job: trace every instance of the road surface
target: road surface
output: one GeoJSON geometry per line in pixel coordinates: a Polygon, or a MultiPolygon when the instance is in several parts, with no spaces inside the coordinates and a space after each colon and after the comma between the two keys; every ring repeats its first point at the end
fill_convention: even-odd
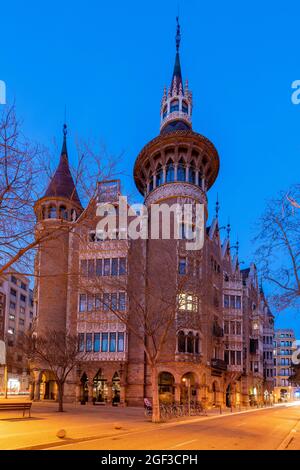
{"type": "Polygon", "coordinates": [[[287,406],[217,417],[197,422],[159,424],[155,430],[145,428],[138,431],[123,432],[118,435],[52,447],[53,450],[176,450],[180,451],[185,450],[250,450],[257,449],[261,450],[290,449],[300,449],[300,406],[287,406]]]}

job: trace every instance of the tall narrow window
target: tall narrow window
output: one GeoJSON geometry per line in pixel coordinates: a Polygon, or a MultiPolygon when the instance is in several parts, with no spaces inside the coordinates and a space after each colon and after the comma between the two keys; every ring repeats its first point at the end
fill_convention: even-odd
{"type": "Polygon", "coordinates": [[[121,311],[125,311],[126,309],[126,296],[125,292],[120,292],[119,295],[119,310],[121,311]]]}
{"type": "Polygon", "coordinates": [[[92,333],[87,333],[86,336],[86,352],[91,352],[92,350],[92,333]]]}
{"type": "Polygon", "coordinates": [[[99,352],[100,350],[100,333],[94,333],[94,352],[99,352]]]}
{"type": "Polygon", "coordinates": [[[174,166],[172,162],[170,162],[167,164],[166,171],[166,181],[167,183],[172,182],[174,182],[174,166]]]}
{"type": "Polygon", "coordinates": [[[188,171],[189,176],[188,179],[189,183],[195,184],[196,182],[196,174],[195,170],[191,165],[189,168],[189,173],[188,171]]]}
{"type": "Polygon", "coordinates": [[[179,261],[179,274],[182,275],[186,275],[187,273],[187,261],[185,257],[184,258],[180,258],[179,261]]]}
{"type": "Polygon", "coordinates": [[[178,334],[178,352],[184,353],[185,351],[185,335],[183,331],[180,331],[178,334]]]}
{"type": "Polygon", "coordinates": [[[109,352],[115,352],[116,350],[116,333],[110,333],[109,344],[109,352]]]}
{"type": "Polygon", "coordinates": [[[102,310],[102,307],[101,294],[97,293],[99,294],[96,294],[95,299],[95,308],[97,311],[102,310]]]}
{"type": "Polygon", "coordinates": [[[231,308],[235,308],[235,297],[234,295],[230,295],[230,306],[231,308]]]}
{"type": "Polygon", "coordinates": [[[125,348],[124,341],[124,333],[119,332],[118,335],[118,344],[117,348],[118,352],[123,352],[125,348]]]}
{"type": "Polygon", "coordinates": [[[201,171],[199,171],[198,176],[198,185],[201,189],[203,186],[203,176],[201,171]]]}
{"type": "Polygon", "coordinates": [[[189,333],[187,337],[187,352],[190,353],[194,353],[194,338],[192,332],[189,332],[189,333]]]}
{"type": "Polygon", "coordinates": [[[230,363],[231,365],[235,365],[235,351],[232,351],[231,349],[230,354],[230,363]]]}
{"type": "Polygon", "coordinates": [[[224,295],[224,306],[225,308],[229,308],[229,295],[224,295]]]}
{"type": "Polygon", "coordinates": [[[120,258],[119,261],[119,275],[125,275],[126,273],[126,258],[120,258]]]}
{"type": "Polygon", "coordinates": [[[236,351],[236,363],[237,365],[241,365],[241,351],[236,351]]]}
{"type": "Polygon", "coordinates": [[[102,259],[97,259],[96,262],[96,276],[102,276],[102,259]]]}
{"type": "Polygon", "coordinates": [[[58,216],[57,215],[56,207],[52,206],[50,206],[48,210],[48,218],[53,219],[54,219],[58,216]]]}
{"type": "Polygon", "coordinates": [[[110,259],[104,259],[104,270],[103,275],[105,276],[109,276],[110,274],[110,259]]]}
{"type": "Polygon", "coordinates": [[[112,293],[111,296],[111,307],[115,312],[118,308],[118,306],[117,293],[112,293]]]}
{"type": "Polygon", "coordinates": [[[195,341],[195,354],[199,354],[200,352],[200,339],[198,334],[196,334],[195,341]]]}
{"type": "Polygon", "coordinates": [[[157,169],[156,178],[156,187],[161,186],[159,185],[163,184],[163,170],[161,166],[162,165],[158,165],[157,169]]]}
{"type": "Polygon", "coordinates": [[[84,350],[84,333],[79,333],[78,336],[78,348],[79,352],[83,352],[84,350]]]}
{"type": "Polygon", "coordinates": [[[229,365],[229,350],[225,350],[224,353],[224,359],[225,363],[229,365]]]}
{"type": "Polygon", "coordinates": [[[239,309],[241,308],[241,296],[236,296],[236,308],[239,309]]]}
{"type": "Polygon", "coordinates": [[[79,299],[79,312],[83,312],[86,311],[86,294],[80,294],[79,299]]]}
{"type": "Polygon", "coordinates": [[[87,277],[87,260],[81,260],[80,265],[80,272],[81,276],[86,277],[87,277]]]}
{"type": "Polygon", "coordinates": [[[103,296],[103,309],[104,311],[108,311],[110,307],[110,294],[108,293],[104,293],[103,296]]]}
{"type": "Polygon", "coordinates": [[[88,294],[87,297],[87,309],[89,312],[93,310],[94,308],[94,296],[92,294],[88,294]]]}
{"type": "Polygon", "coordinates": [[[185,168],[184,163],[181,159],[177,167],[177,181],[181,181],[184,182],[186,178],[185,175],[185,168]]]}
{"type": "Polygon", "coordinates": [[[89,278],[93,278],[95,273],[95,264],[93,259],[89,259],[88,262],[88,276],[89,278]]]}
{"type": "Polygon", "coordinates": [[[111,275],[113,276],[117,276],[118,274],[118,258],[112,258],[111,263],[111,275]]]}
{"type": "Polygon", "coordinates": [[[108,350],[108,333],[102,333],[101,342],[101,352],[107,352],[108,350]]]}

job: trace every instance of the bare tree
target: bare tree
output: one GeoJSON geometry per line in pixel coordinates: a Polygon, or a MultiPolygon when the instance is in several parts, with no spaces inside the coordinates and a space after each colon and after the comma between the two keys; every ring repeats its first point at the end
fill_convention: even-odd
{"type": "Polygon", "coordinates": [[[258,267],[261,271],[263,277],[272,287],[274,293],[270,296],[270,300],[278,311],[280,311],[288,307],[298,307],[300,294],[300,213],[297,201],[300,201],[300,187],[297,185],[290,188],[289,192],[281,192],[276,198],[269,201],[264,213],[260,219],[258,233],[255,239],[259,246],[256,252],[256,256],[258,267]]]}
{"type": "Polygon", "coordinates": [[[170,245],[169,240],[156,240],[151,242],[151,253],[147,253],[147,241],[134,241],[140,246],[130,258],[130,270],[131,276],[109,277],[98,277],[94,275],[90,276],[88,272],[82,272],[78,279],[78,287],[80,292],[86,292],[88,296],[100,294],[102,299],[98,309],[106,310],[103,317],[107,320],[107,314],[111,313],[111,320],[117,319],[126,326],[127,331],[136,337],[146,356],[147,362],[150,367],[151,373],[152,405],[153,409],[152,416],[152,422],[160,422],[160,414],[158,380],[159,365],[163,362],[164,353],[169,354],[170,344],[175,344],[176,336],[176,330],[182,322],[191,326],[191,321],[199,325],[200,321],[199,313],[200,307],[200,282],[193,277],[185,275],[178,276],[178,270],[176,254],[178,241],[170,245]],[[113,299],[107,298],[107,302],[103,295],[117,290],[126,292],[128,309],[116,304],[113,299]],[[186,313],[186,302],[190,302],[189,307],[191,311],[186,313]],[[170,343],[169,335],[172,331],[174,343],[170,343]],[[185,292],[194,293],[190,298],[185,297],[185,292]],[[191,320],[185,317],[190,314],[191,320]],[[143,252],[144,258],[140,256],[143,252]]]}
{"type": "Polygon", "coordinates": [[[293,365],[292,370],[292,374],[289,378],[289,381],[295,386],[300,386],[300,364],[295,364],[297,365],[293,365]]]}
{"type": "Polygon", "coordinates": [[[65,383],[69,375],[74,368],[79,365],[83,358],[83,354],[78,351],[78,340],[76,335],[73,335],[59,331],[49,330],[40,335],[31,334],[27,336],[25,351],[29,361],[42,368],[46,368],[52,372],[58,388],[58,411],[63,413],[64,391],[65,383]]]}
{"type": "MultiPolygon", "coordinates": [[[[13,266],[23,273],[32,275],[33,261],[35,250],[39,245],[51,238],[56,238],[72,228],[65,224],[50,233],[42,232],[34,237],[34,229],[36,221],[34,210],[34,204],[43,194],[55,170],[50,163],[56,161],[46,149],[34,143],[24,136],[22,128],[22,123],[17,117],[15,105],[3,109],[4,110],[0,116],[0,275],[9,272],[9,268],[13,266]]],[[[98,150],[95,145],[78,139],[77,146],[77,159],[74,163],[72,170],[74,181],[83,204],[85,204],[96,191],[97,181],[115,176],[117,159],[108,154],[102,145],[98,150]]]]}

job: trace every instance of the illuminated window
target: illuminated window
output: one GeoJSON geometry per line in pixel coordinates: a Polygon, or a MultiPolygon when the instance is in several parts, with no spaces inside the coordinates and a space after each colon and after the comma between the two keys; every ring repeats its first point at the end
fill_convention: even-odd
{"type": "Polygon", "coordinates": [[[197,311],[197,297],[194,295],[185,293],[181,293],[180,295],[179,293],[179,310],[196,311],[197,311]]]}

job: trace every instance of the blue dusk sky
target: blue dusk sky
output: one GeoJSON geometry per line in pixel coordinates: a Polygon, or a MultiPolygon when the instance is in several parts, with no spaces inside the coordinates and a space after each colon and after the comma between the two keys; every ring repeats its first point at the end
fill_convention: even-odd
{"type": "MultiPolygon", "coordinates": [[[[6,81],[8,102],[15,100],[18,113],[23,119],[26,134],[50,148],[54,137],[60,144],[65,105],[67,106],[68,142],[70,160],[75,153],[74,138],[94,139],[105,144],[109,153],[123,156],[119,166],[129,175],[123,178],[123,192],[132,194],[137,202],[142,200],[135,188],[132,176],[134,161],[142,147],[159,133],[159,113],[163,87],[170,83],[175,55],[175,20],[179,4],[182,33],[181,58],[183,78],[188,78],[194,97],[193,129],[211,139],[220,154],[220,172],[216,182],[208,194],[210,220],[213,216],[217,192],[220,200],[220,223],[226,225],[229,217],[232,227],[232,244],[238,237],[240,244],[240,259],[247,265],[253,257],[253,239],[256,221],[263,210],[266,200],[293,183],[299,183],[300,131],[300,107],[291,103],[292,81],[300,79],[299,44],[299,10],[287,2],[254,0],[247,2],[217,0],[213,2],[195,0],[107,1],[21,1],[0,2],[0,80],[6,81]]],[[[300,338],[299,311],[277,315],[277,327],[293,326],[300,338]]]]}

